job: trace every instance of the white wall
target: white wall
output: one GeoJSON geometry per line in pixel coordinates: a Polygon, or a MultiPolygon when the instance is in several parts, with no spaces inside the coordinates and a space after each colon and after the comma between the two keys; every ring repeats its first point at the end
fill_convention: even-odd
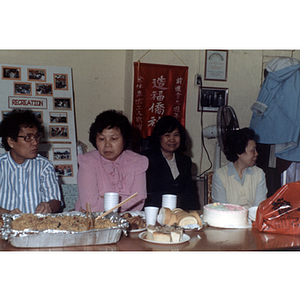
{"type": "MultiPolygon", "coordinates": [[[[229,50],[228,61],[228,74],[226,82],[204,81],[205,57],[205,50],[152,50],[147,53],[148,50],[0,50],[0,63],[45,65],[46,66],[62,66],[71,67],[73,71],[73,78],[77,134],[77,138],[88,145],[90,151],[94,148],[88,141],[88,132],[90,125],[101,111],[112,108],[123,111],[131,120],[132,110],[133,88],[133,63],[140,59],[144,63],[154,63],[189,66],[189,79],[187,95],[186,120],[186,128],[192,142],[189,153],[194,163],[194,173],[198,174],[204,171],[209,165],[205,152],[201,160],[201,137],[200,114],[197,110],[198,100],[198,87],[194,85],[194,76],[198,73],[202,75],[204,87],[224,87],[229,88],[229,104],[233,107],[236,113],[241,127],[249,126],[252,113],[250,108],[255,101],[259,92],[262,78],[262,66],[264,62],[269,60],[276,56],[291,56],[300,59],[300,51],[252,50],[229,50]]],[[[216,113],[205,112],[203,121],[204,126],[216,124],[216,113]]],[[[212,159],[214,150],[215,139],[204,141],[212,159]]],[[[221,164],[227,163],[224,156],[221,164]]]]}

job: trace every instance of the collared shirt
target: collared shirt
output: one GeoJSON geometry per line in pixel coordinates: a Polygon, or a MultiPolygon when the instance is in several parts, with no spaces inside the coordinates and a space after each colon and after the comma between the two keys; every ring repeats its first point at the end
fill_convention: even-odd
{"type": "Polygon", "coordinates": [[[265,175],[262,170],[256,167],[256,173],[253,172],[254,169],[251,167],[246,168],[243,174],[243,178],[241,179],[238,174],[232,162],[231,162],[226,166],[222,167],[222,171],[227,167],[227,186],[224,186],[222,181],[220,177],[220,169],[214,172],[212,184],[212,197],[214,202],[218,202],[236,204],[249,207],[253,206],[257,206],[262,201],[266,199],[267,191],[266,183],[265,179],[265,175]],[[247,175],[248,181],[247,187],[245,185],[245,181],[247,175]],[[232,191],[233,187],[235,187],[236,191],[232,191]],[[258,179],[257,172],[259,175],[261,179],[258,179]],[[227,197],[230,192],[231,197],[227,197]]]}
{"type": "Polygon", "coordinates": [[[53,166],[51,162],[38,154],[35,159],[28,159],[22,164],[17,164],[12,158],[9,152],[0,156],[0,207],[9,210],[17,208],[21,210],[24,213],[34,213],[37,205],[43,202],[47,202],[53,199],[61,201],[61,196],[58,181],[58,179],[53,166]]]}
{"type": "Polygon", "coordinates": [[[175,180],[179,175],[180,174],[177,166],[175,155],[175,153],[173,153],[173,156],[171,160],[167,159],[164,155],[163,153],[162,153],[168,164],[170,168],[172,175],[174,179],[175,180]]]}

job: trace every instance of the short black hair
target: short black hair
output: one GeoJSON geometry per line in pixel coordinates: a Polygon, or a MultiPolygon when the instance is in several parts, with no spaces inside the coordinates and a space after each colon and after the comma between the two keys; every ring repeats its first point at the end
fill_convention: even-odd
{"type": "Polygon", "coordinates": [[[105,129],[109,129],[116,128],[120,129],[124,142],[124,150],[127,149],[130,143],[131,137],[131,126],[128,119],[121,111],[111,110],[106,110],[99,114],[96,118],[94,122],[90,127],[89,134],[89,140],[96,149],[97,149],[96,141],[97,133],[101,133],[105,129]]]}
{"type": "Polygon", "coordinates": [[[12,138],[16,142],[21,128],[23,127],[25,128],[30,127],[28,128],[36,127],[39,133],[43,133],[43,128],[41,122],[37,118],[32,110],[15,109],[10,112],[4,115],[2,122],[0,124],[0,137],[2,138],[1,147],[8,151],[11,149],[7,141],[7,138],[12,138]]]}
{"type": "Polygon", "coordinates": [[[239,130],[230,131],[228,134],[227,132],[224,145],[224,153],[228,161],[233,162],[234,162],[238,159],[238,155],[244,153],[249,141],[249,140],[253,140],[257,143],[258,138],[253,129],[247,127],[239,130]]]}
{"type": "Polygon", "coordinates": [[[178,129],[180,136],[180,145],[178,149],[175,151],[182,151],[182,152],[186,150],[186,135],[185,130],[181,123],[175,118],[171,116],[162,116],[157,122],[154,128],[150,138],[150,147],[153,148],[160,148],[160,137],[166,133],[170,133],[174,131],[176,129],[178,129]]]}

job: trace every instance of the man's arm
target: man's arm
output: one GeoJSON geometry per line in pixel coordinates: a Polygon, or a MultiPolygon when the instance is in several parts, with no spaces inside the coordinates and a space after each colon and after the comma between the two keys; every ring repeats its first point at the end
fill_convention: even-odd
{"type": "Polygon", "coordinates": [[[53,213],[57,212],[60,208],[61,206],[61,202],[58,200],[53,199],[47,202],[41,202],[36,208],[35,213],[44,213],[42,214],[49,213],[53,213]]]}
{"type": "Polygon", "coordinates": [[[14,210],[8,210],[1,207],[0,208],[0,214],[5,214],[3,213],[8,214],[17,214],[22,213],[18,208],[12,209],[14,210]]]}

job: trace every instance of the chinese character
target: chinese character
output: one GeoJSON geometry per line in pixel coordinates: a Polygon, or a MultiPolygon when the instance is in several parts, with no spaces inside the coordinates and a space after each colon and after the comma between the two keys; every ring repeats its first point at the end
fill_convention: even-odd
{"type": "Polygon", "coordinates": [[[152,95],[151,93],[150,98],[152,100],[156,100],[157,91],[152,91],[152,95]]]}
{"type": "Polygon", "coordinates": [[[153,114],[155,103],[153,103],[151,107],[150,106],[149,111],[151,111],[153,114]]]}
{"type": "Polygon", "coordinates": [[[157,101],[163,101],[165,97],[164,98],[163,91],[159,91],[159,95],[157,97],[157,101]]]}
{"type": "Polygon", "coordinates": [[[136,86],[137,89],[142,89],[143,88],[143,84],[142,83],[138,83],[136,86]]]}
{"type": "Polygon", "coordinates": [[[142,97],[143,95],[142,91],[140,90],[138,90],[136,94],[137,97],[142,97]]]}
{"type": "Polygon", "coordinates": [[[153,81],[153,86],[151,87],[156,88],[163,90],[167,90],[169,88],[165,87],[164,86],[166,82],[166,79],[162,76],[160,76],[157,80],[155,79],[151,80],[153,81]]]}
{"type": "Polygon", "coordinates": [[[174,112],[180,112],[180,106],[175,106],[174,108],[174,112]]]}
{"type": "Polygon", "coordinates": [[[145,79],[141,76],[139,76],[137,80],[137,82],[141,82],[145,79]]]}
{"type": "Polygon", "coordinates": [[[181,92],[181,86],[177,85],[176,87],[175,85],[175,91],[177,92],[181,92]]]}
{"type": "Polygon", "coordinates": [[[181,85],[183,80],[183,79],[184,78],[180,77],[175,79],[177,80],[175,81],[177,85],[178,84],[181,85]]]}
{"type": "Polygon", "coordinates": [[[142,127],[143,127],[142,123],[138,123],[140,124],[136,124],[136,128],[137,128],[141,131],[142,131],[142,127]]]}
{"type": "Polygon", "coordinates": [[[157,103],[155,106],[155,113],[162,115],[164,114],[164,104],[162,103],[157,103]]]}
{"type": "Polygon", "coordinates": [[[152,126],[153,127],[156,125],[154,124],[158,121],[154,118],[156,117],[151,117],[151,118],[148,122],[148,127],[152,126]]]}

